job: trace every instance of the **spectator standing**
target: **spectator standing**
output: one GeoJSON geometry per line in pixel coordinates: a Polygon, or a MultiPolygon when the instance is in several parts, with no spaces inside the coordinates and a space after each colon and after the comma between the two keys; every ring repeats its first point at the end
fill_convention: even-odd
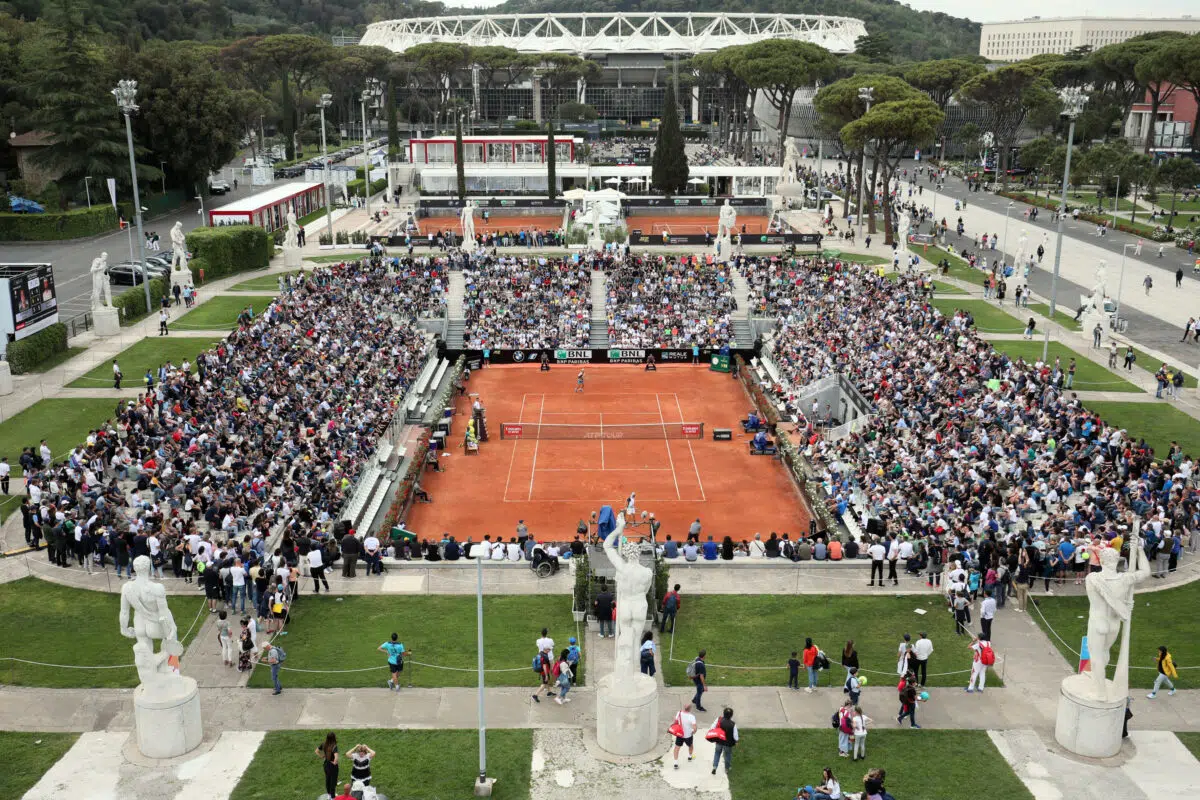
{"type": "Polygon", "coordinates": [[[692,680],[695,687],[695,693],[691,704],[700,712],[706,711],[702,704],[702,695],[707,691],[705,658],[707,650],[701,649],[696,657],[688,666],[686,672],[688,678],[692,680]]]}
{"type": "Polygon", "coordinates": [[[722,733],[715,741],[715,746],[712,773],[715,776],[720,759],[724,758],[726,774],[730,771],[732,752],[739,739],[739,734],[736,724],[733,719],[733,709],[728,707],[723,710],[722,716],[714,722],[713,729],[719,729],[722,733]]]}
{"type": "Polygon", "coordinates": [[[883,563],[888,551],[876,536],[868,551],[871,561],[871,568],[869,586],[875,586],[875,577],[878,572],[879,584],[881,587],[884,582],[883,563]]]}
{"type": "Polygon", "coordinates": [[[308,552],[307,557],[310,573],[314,582],[314,594],[320,594],[320,589],[322,583],[327,593],[331,592],[327,578],[325,576],[325,568],[322,549],[318,546],[313,546],[308,552]]]}
{"type": "Polygon", "coordinates": [[[614,597],[607,584],[603,584],[593,603],[594,611],[599,624],[600,638],[606,638],[614,636],[613,611],[614,597]]]}
{"type": "Polygon", "coordinates": [[[677,612],[681,604],[679,594],[680,584],[676,583],[673,587],[664,597],[662,601],[662,613],[660,623],[660,633],[665,633],[668,619],[671,621],[671,632],[674,633],[675,621],[677,612]]]}
{"type": "Polygon", "coordinates": [[[337,781],[339,770],[339,757],[336,736],[334,732],[329,732],[323,743],[316,748],[314,752],[322,759],[325,782],[325,789],[328,796],[333,797],[337,787],[337,781]]]}
{"type": "Polygon", "coordinates": [[[917,642],[913,645],[913,653],[914,673],[919,683],[923,685],[926,684],[928,663],[929,658],[934,650],[934,646],[932,642],[928,637],[926,632],[922,631],[919,635],[917,642]]]}
{"type": "Polygon", "coordinates": [[[987,665],[994,662],[994,655],[990,642],[981,636],[974,637],[969,647],[972,653],[972,663],[970,680],[965,692],[970,693],[977,691],[982,693],[985,689],[987,665]]]}
{"type": "Polygon", "coordinates": [[[362,545],[360,540],[352,533],[348,532],[341,538],[340,547],[343,560],[342,578],[352,578],[356,577],[356,566],[362,550],[362,545]]]}
{"type": "Polygon", "coordinates": [[[640,648],[639,657],[640,669],[642,674],[654,677],[656,673],[655,660],[655,651],[656,649],[652,630],[644,632],[640,648]]]}
{"type": "Polygon", "coordinates": [[[981,604],[980,611],[980,620],[983,636],[987,640],[991,641],[992,637],[992,623],[995,616],[997,606],[997,602],[993,594],[986,594],[981,604]]]}
{"type": "Polygon", "coordinates": [[[814,644],[811,638],[806,638],[805,642],[805,646],[802,653],[802,661],[807,671],[808,683],[805,689],[806,693],[812,693],[817,686],[818,678],[817,660],[818,654],[818,649],[814,644]]]}
{"type": "Polygon", "coordinates": [[[282,686],[279,679],[279,672],[283,661],[285,657],[283,651],[276,645],[269,643],[265,646],[263,660],[269,665],[274,688],[273,695],[279,695],[282,691],[282,686]]]}
{"type": "Polygon", "coordinates": [[[866,744],[868,732],[868,726],[870,722],[870,718],[863,714],[861,709],[856,703],[854,710],[852,719],[854,740],[851,760],[865,759],[866,753],[866,744]]]}

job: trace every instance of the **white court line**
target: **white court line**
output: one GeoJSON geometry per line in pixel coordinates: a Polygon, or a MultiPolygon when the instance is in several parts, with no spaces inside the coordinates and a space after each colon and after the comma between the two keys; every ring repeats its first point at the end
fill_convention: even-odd
{"type": "MultiPolygon", "coordinates": [[[[536,471],[536,463],[538,452],[538,446],[540,442],[540,434],[538,439],[535,443],[535,450],[533,456],[533,462],[531,468],[531,476],[529,484],[529,488],[527,498],[527,502],[532,500],[532,492],[536,471]]],[[[546,394],[543,394],[540,408],[538,425],[541,426],[546,394]]]]}
{"type": "Polygon", "coordinates": [[[603,414],[599,412],[600,439],[599,439],[601,454],[601,471],[605,471],[605,456],[603,430],[603,414]]]}
{"type": "MultiPolygon", "coordinates": [[[[703,487],[701,478],[695,458],[694,453],[690,439],[687,442],[698,484],[701,490],[702,500],[706,502],[706,495],[703,487]]],[[[674,393],[675,399],[680,416],[680,422],[684,422],[684,417],[677,393],[674,393]]]]}
{"type": "MultiPolygon", "coordinates": [[[[520,439],[513,441],[513,449],[508,470],[503,498],[506,499],[511,479],[512,468],[515,460],[515,456],[519,445],[520,439]]],[[[518,417],[518,423],[523,422],[523,411],[527,396],[528,395],[524,393],[518,417]]]]}
{"type": "Polygon", "coordinates": [[[666,425],[665,418],[662,411],[661,401],[657,392],[655,397],[659,415],[663,426],[664,438],[664,444],[665,444],[672,474],[677,494],[677,499],[681,499],[681,494],[673,462],[673,456],[670,449],[670,441],[666,435],[666,425]]]}
{"type": "Polygon", "coordinates": [[[545,473],[550,472],[582,472],[605,471],[611,472],[618,471],[653,472],[654,471],[672,471],[665,468],[614,468],[601,470],[586,468],[545,468],[538,471],[545,473]]]}

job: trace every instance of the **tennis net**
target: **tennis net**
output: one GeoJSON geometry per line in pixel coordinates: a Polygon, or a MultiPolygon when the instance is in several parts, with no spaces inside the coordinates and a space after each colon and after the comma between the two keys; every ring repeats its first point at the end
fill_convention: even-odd
{"type": "Polygon", "coordinates": [[[508,422],[500,425],[501,439],[533,439],[586,440],[703,439],[704,424],[697,422],[675,422],[640,424],[620,424],[608,425],[516,423],[508,422]]]}

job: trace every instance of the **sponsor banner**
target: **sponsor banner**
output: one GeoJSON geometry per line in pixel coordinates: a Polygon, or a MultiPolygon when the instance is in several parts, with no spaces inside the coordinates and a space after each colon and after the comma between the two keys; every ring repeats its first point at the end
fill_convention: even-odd
{"type": "Polygon", "coordinates": [[[717,207],[725,204],[726,199],[732,207],[744,207],[765,206],[768,198],[762,197],[745,197],[737,198],[709,197],[685,197],[667,198],[629,198],[621,201],[623,205],[630,207],[653,207],[657,208],[672,207],[717,207]]]}
{"type": "Polygon", "coordinates": [[[714,441],[732,441],[732,429],[722,429],[718,428],[713,430],[713,435],[712,437],[714,441]]]}
{"type": "MultiPolygon", "coordinates": [[[[635,229],[631,233],[629,239],[630,246],[666,246],[689,245],[711,245],[715,237],[704,234],[651,234],[635,229]]],[[[816,233],[789,233],[755,234],[741,234],[740,244],[744,246],[760,245],[779,246],[795,245],[802,246],[821,246],[822,234],[816,233]]]]}
{"type": "MultiPolygon", "coordinates": [[[[528,364],[536,368],[545,356],[550,365],[607,364],[644,364],[649,356],[658,364],[687,364],[696,363],[707,365],[713,356],[718,355],[717,351],[705,348],[700,350],[694,357],[691,348],[617,348],[601,349],[579,348],[558,348],[539,350],[465,350],[461,351],[447,350],[444,356],[453,361],[460,355],[466,355],[468,366],[475,372],[485,363],[497,365],[528,364]]],[[[732,350],[729,357],[738,352],[748,361],[755,356],[754,350],[732,350]]]]}
{"type": "Polygon", "coordinates": [[[686,437],[696,437],[700,435],[701,427],[701,423],[681,423],[681,432],[686,437]]]}
{"type": "Polygon", "coordinates": [[[503,438],[521,438],[523,434],[523,425],[506,423],[502,425],[503,431],[503,438]]]}
{"type": "MultiPolygon", "coordinates": [[[[558,199],[554,200],[547,198],[469,198],[477,208],[484,209],[525,208],[562,208],[566,202],[558,199]]],[[[457,198],[429,198],[420,200],[420,208],[461,208],[462,205],[457,198]]]]}

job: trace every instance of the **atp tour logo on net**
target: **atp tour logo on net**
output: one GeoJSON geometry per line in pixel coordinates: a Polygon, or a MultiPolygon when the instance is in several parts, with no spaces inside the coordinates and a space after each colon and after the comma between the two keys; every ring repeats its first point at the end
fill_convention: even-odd
{"type": "Polygon", "coordinates": [[[645,360],[646,352],[644,349],[610,349],[608,352],[608,361],[611,363],[639,363],[645,360]]]}
{"type": "Polygon", "coordinates": [[[590,363],[592,354],[591,349],[556,349],[554,352],[554,361],[561,363],[590,363]]]}

